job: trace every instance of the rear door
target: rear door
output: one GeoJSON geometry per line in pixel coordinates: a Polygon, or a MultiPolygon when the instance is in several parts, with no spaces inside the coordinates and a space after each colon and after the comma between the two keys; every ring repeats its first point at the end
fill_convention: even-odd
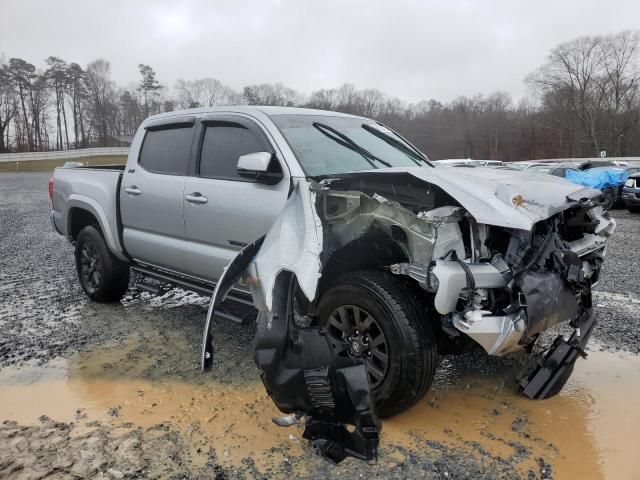
{"type": "Polygon", "coordinates": [[[233,259],[241,248],[264,235],[284,206],[288,194],[290,180],[286,165],[277,157],[273,142],[263,128],[248,117],[228,114],[210,116],[200,124],[196,137],[197,153],[194,167],[185,184],[184,210],[187,248],[187,267],[191,275],[210,281],[217,281],[226,265],[233,259]],[[283,177],[276,185],[268,185],[240,176],[237,171],[237,163],[240,155],[264,151],[275,153],[272,163],[273,169],[283,172],[283,177]]]}
{"type": "Polygon", "coordinates": [[[147,128],[135,169],[128,166],[123,179],[121,190],[121,214],[123,226],[123,240],[127,252],[138,261],[182,273],[185,268],[185,248],[184,211],[183,200],[185,181],[188,169],[195,127],[195,118],[188,117],[161,124],[152,125],[147,128]]]}

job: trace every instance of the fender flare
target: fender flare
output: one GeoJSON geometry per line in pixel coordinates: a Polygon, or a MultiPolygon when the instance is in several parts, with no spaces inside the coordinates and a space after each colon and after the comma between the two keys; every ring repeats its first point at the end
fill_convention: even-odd
{"type": "Polygon", "coordinates": [[[70,214],[72,209],[76,208],[84,210],[92,214],[97,220],[108,248],[121,260],[126,261],[128,260],[122,253],[122,247],[117,236],[115,236],[107,215],[101,205],[95,200],[87,196],[79,194],[71,194],[67,201],[67,210],[66,235],[70,239],[72,217],[70,214]]]}

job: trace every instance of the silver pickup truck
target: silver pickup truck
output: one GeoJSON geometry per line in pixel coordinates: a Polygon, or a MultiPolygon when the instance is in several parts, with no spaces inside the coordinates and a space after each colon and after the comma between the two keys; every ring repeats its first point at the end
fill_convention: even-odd
{"type": "Polygon", "coordinates": [[[331,112],[280,107],[219,107],[161,114],[145,120],[134,137],[126,167],[57,167],[50,185],[53,227],[75,245],[75,258],[80,284],[90,298],[97,301],[118,301],[129,287],[130,271],[136,274],[135,286],[156,293],[160,282],[213,295],[203,337],[202,365],[206,369],[213,363],[213,317],[225,315],[220,306],[225,297],[254,305],[259,311],[254,353],[265,386],[281,411],[291,414],[278,420],[283,426],[306,419],[305,436],[336,463],[345,457],[374,458],[378,442],[379,418],[405,411],[422,398],[433,381],[439,354],[461,352],[476,345],[497,356],[531,350],[542,332],[559,323],[569,323],[575,330],[569,339],[559,336],[550,348],[533,357],[517,378],[522,393],[532,398],[547,398],[562,389],[595,324],[590,291],[599,278],[607,241],[616,225],[601,205],[601,194],[555,177],[498,169],[437,167],[398,133],[371,119],[331,112]]]}

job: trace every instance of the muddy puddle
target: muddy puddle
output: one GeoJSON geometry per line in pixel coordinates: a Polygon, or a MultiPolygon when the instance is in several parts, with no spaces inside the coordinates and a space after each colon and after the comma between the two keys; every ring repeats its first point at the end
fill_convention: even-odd
{"type": "MultiPolygon", "coordinates": [[[[402,464],[412,452],[428,451],[434,448],[458,450],[476,457],[481,465],[487,457],[509,465],[524,477],[532,470],[545,479],[545,469],[552,470],[554,478],[598,479],[603,478],[636,479],[640,468],[640,402],[640,357],[622,352],[614,353],[603,351],[593,344],[588,361],[579,361],[570,382],[559,396],[545,401],[531,401],[517,395],[513,383],[513,367],[497,365],[491,374],[470,374],[454,359],[445,359],[432,389],[425,399],[411,411],[384,422],[379,465],[402,464]]],[[[306,461],[293,465],[297,475],[310,474],[322,461],[313,455],[309,461],[310,449],[296,428],[277,428],[270,420],[277,412],[258,380],[240,383],[211,381],[194,369],[193,376],[149,375],[156,365],[156,357],[168,349],[189,348],[179,336],[142,342],[135,334],[124,343],[104,346],[41,366],[32,364],[0,369],[0,420],[12,419],[23,425],[36,424],[42,414],[61,422],[76,422],[80,416],[116,427],[124,424],[148,428],[162,424],[178,432],[190,450],[190,458],[194,465],[205,465],[214,446],[217,463],[229,467],[239,467],[250,457],[259,473],[269,473],[273,466],[305,456],[306,461]]]]}

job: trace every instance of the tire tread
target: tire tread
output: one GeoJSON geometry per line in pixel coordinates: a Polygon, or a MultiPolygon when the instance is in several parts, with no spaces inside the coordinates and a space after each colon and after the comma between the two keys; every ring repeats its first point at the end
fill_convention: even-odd
{"type": "Polygon", "coordinates": [[[344,284],[359,285],[375,295],[393,315],[393,319],[402,337],[401,341],[408,352],[406,366],[399,372],[400,376],[399,386],[389,398],[377,398],[377,413],[382,417],[390,417],[405,411],[410,408],[423,398],[433,381],[437,364],[437,351],[435,339],[431,326],[423,317],[419,309],[418,304],[408,290],[397,278],[386,272],[374,270],[350,272],[338,278],[333,284],[344,284]]]}
{"type": "Polygon", "coordinates": [[[109,249],[99,229],[93,225],[87,225],[79,233],[76,239],[76,248],[75,253],[77,274],[81,285],[86,294],[94,301],[106,303],[116,302],[122,299],[128,288],[130,275],[130,269],[129,264],[118,259],[109,249]],[[105,269],[103,273],[104,280],[95,292],[91,293],[85,289],[81,277],[79,261],[79,247],[86,237],[92,241],[99,252],[105,269]]]}

